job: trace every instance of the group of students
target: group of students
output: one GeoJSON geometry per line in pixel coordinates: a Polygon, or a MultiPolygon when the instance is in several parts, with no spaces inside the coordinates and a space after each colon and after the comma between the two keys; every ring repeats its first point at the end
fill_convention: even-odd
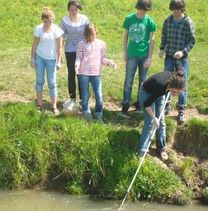
{"type": "MultiPolygon", "coordinates": [[[[187,100],[188,53],[195,44],[194,27],[191,19],[185,15],[185,4],[184,0],[171,0],[169,6],[172,14],[166,18],[163,24],[159,57],[165,58],[164,67],[164,72],[158,73],[152,76],[147,79],[148,69],[151,65],[154,46],[154,33],[157,27],[154,20],[146,13],[152,8],[152,4],[151,0],[138,0],[135,6],[138,12],[128,15],[123,22],[124,31],[123,40],[123,56],[126,63],[126,70],[124,86],[121,116],[129,118],[128,110],[131,105],[131,94],[135,74],[138,67],[139,73],[137,101],[135,105],[138,112],[143,112],[144,116],[144,127],[140,139],[138,149],[139,154],[143,155],[147,148],[152,127],[156,127],[156,143],[158,152],[164,161],[168,158],[165,148],[166,134],[164,115],[158,120],[166,94],[170,92],[172,96],[179,94],[178,105],[177,103],[179,113],[178,117],[180,122],[185,122],[185,108],[187,100]]],[[[114,62],[106,57],[105,53],[106,49],[105,42],[96,37],[97,32],[95,26],[91,24],[86,16],[80,13],[82,6],[80,2],[76,0],[70,0],[67,5],[68,15],[63,17],[61,21],[60,27],[53,23],[55,17],[53,11],[46,7],[41,17],[44,22],[36,27],[34,33],[35,38],[33,43],[31,55],[31,66],[36,68],[36,84],[37,106],[41,111],[43,107],[42,94],[44,82],[44,72],[47,71],[47,80],[51,99],[52,109],[55,115],[59,114],[57,107],[57,96],[56,73],[61,66],[61,60],[62,44],[65,43],[65,54],[68,72],[68,90],[71,101],[76,101],[76,74],[78,77],[78,83],[79,95],[82,106],[82,114],[88,121],[93,118],[88,104],[89,98],[89,85],[91,82],[96,99],[94,118],[102,123],[103,104],[101,76],[101,65],[107,65],[114,69],[116,66],[114,62]]],[[[170,99],[166,106],[166,115],[170,110],[170,99]]]]}
{"type": "Polygon", "coordinates": [[[144,118],[144,127],[142,131],[138,146],[138,152],[140,157],[144,155],[147,150],[151,135],[152,128],[156,128],[156,144],[157,150],[162,160],[168,160],[168,155],[165,148],[166,140],[166,127],[164,119],[164,114],[168,114],[170,111],[170,97],[165,106],[165,112],[162,110],[164,102],[168,92],[173,96],[178,94],[178,101],[177,105],[178,111],[178,122],[181,123],[185,122],[185,109],[187,102],[188,59],[188,54],[195,44],[195,33],[192,20],[185,13],[185,0],[171,0],[169,4],[169,8],[172,12],[172,14],[166,18],[163,24],[159,56],[164,59],[164,72],[156,74],[147,79],[147,72],[151,64],[154,46],[154,33],[156,30],[156,25],[154,21],[147,13],[152,8],[152,4],[151,0],[138,0],[136,6],[137,12],[127,16],[123,24],[125,30],[123,36],[124,58],[126,62],[126,73],[124,86],[121,116],[129,118],[128,110],[131,105],[131,95],[134,78],[137,68],[139,71],[139,78],[137,100],[135,104],[136,108],[136,112],[143,112],[144,118]],[[161,119],[157,119],[160,115],[162,111],[161,119]]]}

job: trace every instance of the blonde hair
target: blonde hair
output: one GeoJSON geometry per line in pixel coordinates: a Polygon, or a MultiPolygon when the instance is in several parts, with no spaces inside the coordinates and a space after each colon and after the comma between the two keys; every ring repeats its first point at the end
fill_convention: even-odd
{"type": "Polygon", "coordinates": [[[90,23],[86,25],[84,32],[84,36],[86,41],[88,42],[92,42],[95,38],[96,34],[97,35],[97,31],[95,25],[90,23]],[[94,33],[95,31],[96,33],[94,33]]]}
{"type": "Polygon", "coordinates": [[[41,16],[42,19],[47,18],[45,19],[52,18],[54,21],[55,17],[54,12],[48,7],[44,7],[44,10],[41,16]]]}

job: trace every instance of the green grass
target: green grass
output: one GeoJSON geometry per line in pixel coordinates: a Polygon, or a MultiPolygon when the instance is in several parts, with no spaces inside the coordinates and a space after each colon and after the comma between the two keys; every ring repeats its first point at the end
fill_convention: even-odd
{"type": "MultiPolygon", "coordinates": [[[[90,125],[78,117],[61,117],[57,119],[50,116],[50,112],[42,113],[37,113],[33,104],[5,104],[0,106],[0,187],[9,188],[33,187],[40,183],[47,184],[51,182],[51,178],[61,179],[65,189],[70,193],[82,194],[87,193],[95,193],[103,197],[122,198],[131,180],[137,166],[137,160],[135,156],[136,148],[142,125],[141,117],[136,117],[131,121],[124,121],[116,117],[117,112],[104,110],[104,118],[107,124],[103,126],[96,124],[90,125]]],[[[35,79],[35,72],[30,67],[30,52],[33,39],[33,30],[36,24],[40,24],[40,16],[45,5],[51,6],[56,15],[56,23],[59,24],[62,17],[67,14],[66,6],[68,1],[62,0],[40,1],[28,1],[24,0],[10,1],[0,0],[0,86],[0,92],[8,91],[23,97],[27,100],[33,101],[35,97],[34,85],[35,79]]],[[[125,16],[134,11],[135,0],[82,0],[84,12],[97,27],[99,32],[99,37],[107,43],[107,55],[116,61],[118,68],[114,71],[104,67],[102,75],[104,100],[118,103],[122,100],[123,85],[125,74],[125,65],[122,59],[122,24],[125,16]]],[[[206,72],[208,65],[207,57],[208,43],[207,0],[187,0],[187,13],[194,21],[196,29],[196,44],[190,55],[189,89],[188,106],[197,108],[201,112],[208,114],[208,86],[206,72]]],[[[136,183],[131,192],[131,199],[135,199],[139,195],[144,199],[180,203],[185,203],[191,198],[191,192],[182,184],[180,180],[172,171],[162,169],[149,158],[142,168],[142,172],[137,179],[136,183]]],[[[159,59],[158,52],[163,21],[170,13],[167,0],[153,0],[153,9],[149,14],[155,19],[158,29],[155,35],[155,47],[153,64],[148,73],[150,74],[163,70],[163,60],[159,59]]],[[[58,73],[59,106],[68,98],[67,87],[67,73],[64,55],[63,56],[64,62],[63,67],[58,73]]],[[[194,120],[184,129],[189,133],[200,129],[203,142],[207,137],[207,123],[194,120]]],[[[168,140],[174,136],[176,128],[175,123],[172,119],[167,119],[168,140]]],[[[133,89],[133,102],[136,98],[137,83],[135,83],[133,89]]],[[[44,99],[49,100],[47,87],[45,85],[44,99]]]]}
{"type": "MultiPolygon", "coordinates": [[[[43,7],[46,5],[50,6],[55,12],[56,16],[56,23],[59,24],[62,17],[67,14],[66,6],[68,2],[61,0],[62,1],[53,0],[49,2],[41,1],[33,1],[29,2],[25,0],[19,1],[9,1],[0,0],[1,7],[0,8],[0,31],[0,57],[1,61],[0,70],[0,91],[10,90],[29,99],[34,99],[34,82],[35,78],[34,71],[29,67],[30,61],[30,50],[33,38],[33,30],[35,26],[40,23],[40,17],[43,7]]],[[[103,70],[103,85],[104,99],[109,100],[121,101],[122,97],[123,85],[125,74],[125,65],[122,59],[122,35],[123,31],[122,26],[123,21],[126,15],[135,11],[134,4],[134,0],[129,1],[125,0],[120,1],[110,0],[97,0],[95,1],[90,0],[86,1],[82,1],[84,8],[84,12],[97,27],[99,32],[99,37],[106,42],[108,49],[107,54],[116,61],[118,68],[114,71],[104,67],[103,70]]],[[[196,30],[196,43],[190,55],[189,88],[188,107],[195,107],[204,113],[207,113],[208,95],[208,84],[206,81],[206,71],[208,67],[207,57],[208,45],[207,36],[208,38],[208,32],[205,30],[208,26],[206,19],[208,7],[205,0],[201,0],[197,3],[193,0],[187,0],[187,14],[190,15],[194,22],[196,30]]],[[[163,69],[163,60],[159,59],[158,54],[158,47],[160,43],[161,28],[163,21],[170,13],[167,0],[155,0],[153,3],[153,10],[149,13],[156,21],[158,29],[155,34],[155,43],[154,60],[152,66],[149,71],[150,75],[163,69]]],[[[63,102],[68,98],[67,89],[67,73],[64,59],[64,65],[58,75],[59,100],[63,102]]],[[[137,87],[135,82],[133,89],[133,100],[136,100],[136,95],[137,87]]],[[[44,94],[48,95],[47,89],[44,94]]]]}
{"type": "MultiPolygon", "coordinates": [[[[138,130],[123,126],[110,124],[105,126],[98,124],[89,124],[82,119],[77,117],[67,118],[63,116],[56,118],[46,112],[40,113],[35,111],[34,105],[30,104],[20,104],[1,104],[0,109],[0,121],[3,123],[0,127],[0,184],[2,188],[33,188],[39,184],[46,185],[52,182],[57,183],[56,178],[61,179],[62,186],[70,193],[77,194],[95,194],[102,197],[120,199],[123,197],[137,167],[138,163],[135,153],[139,134],[138,130]]],[[[155,163],[152,158],[148,158],[143,166],[130,195],[130,199],[135,199],[139,193],[142,199],[161,201],[165,201],[172,200],[173,203],[177,197],[176,190],[183,192],[182,197],[186,199],[184,203],[188,203],[191,192],[185,187],[177,176],[170,170],[164,169],[155,163]]]]}

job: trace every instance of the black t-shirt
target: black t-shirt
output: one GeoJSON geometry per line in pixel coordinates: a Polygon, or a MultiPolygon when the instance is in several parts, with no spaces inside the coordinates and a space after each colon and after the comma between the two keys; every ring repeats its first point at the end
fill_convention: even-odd
{"type": "Polygon", "coordinates": [[[142,87],[143,85],[143,89],[150,94],[149,98],[144,102],[144,107],[148,107],[152,105],[153,102],[159,97],[167,93],[167,87],[169,83],[170,79],[172,75],[172,73],[168,71],[164,71],[153,75],[144,81],[142,87]]]}

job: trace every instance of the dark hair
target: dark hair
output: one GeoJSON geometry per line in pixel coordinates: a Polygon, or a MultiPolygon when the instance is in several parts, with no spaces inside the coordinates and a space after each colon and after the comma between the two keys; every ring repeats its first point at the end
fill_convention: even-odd
{"type": "Polygon", "coordinates": [[[68,2],[67,9],[69,10],[71,6],[72,5],[76,6],[78,9],[82,10],[82,6],[80,2],[77,0],[71,0],[68,2]]]}
{"type": "Polygon", "coordinates": [[[169,84],[169,88],[172,88],[180,90],[182,89],[182,91],[185,87],[186,83],[185,84],[184,72],[180,70],[173,72],[170,78],[169,84]]]}
{"type": "Polygon", "coordinates": [[[183,0],[171,0],[170,5],[169,3],[169,8],[171,11],[175,9],[177,10],[181,10],[183,13],[185,10],[185,1],[183,0]]]}
{"type": "Polygon", "coordinates": [[[94,40],[95,36],[93,29],[94,31],[95,29],[97,35],[97,31],[96,28],[94,24],[88,23],[90,24],[87,24],[84,30],[84,36],[86,41],[88,42],[92,42],[94,40]]]}
{"type": "Polygon", "coordinates": [[[151,10],[152,6],[152,1],[150,0],[138,0],[138,1],[135,6],[136,9],[140,9],[146,11],[147,11],[151,10]]]}

